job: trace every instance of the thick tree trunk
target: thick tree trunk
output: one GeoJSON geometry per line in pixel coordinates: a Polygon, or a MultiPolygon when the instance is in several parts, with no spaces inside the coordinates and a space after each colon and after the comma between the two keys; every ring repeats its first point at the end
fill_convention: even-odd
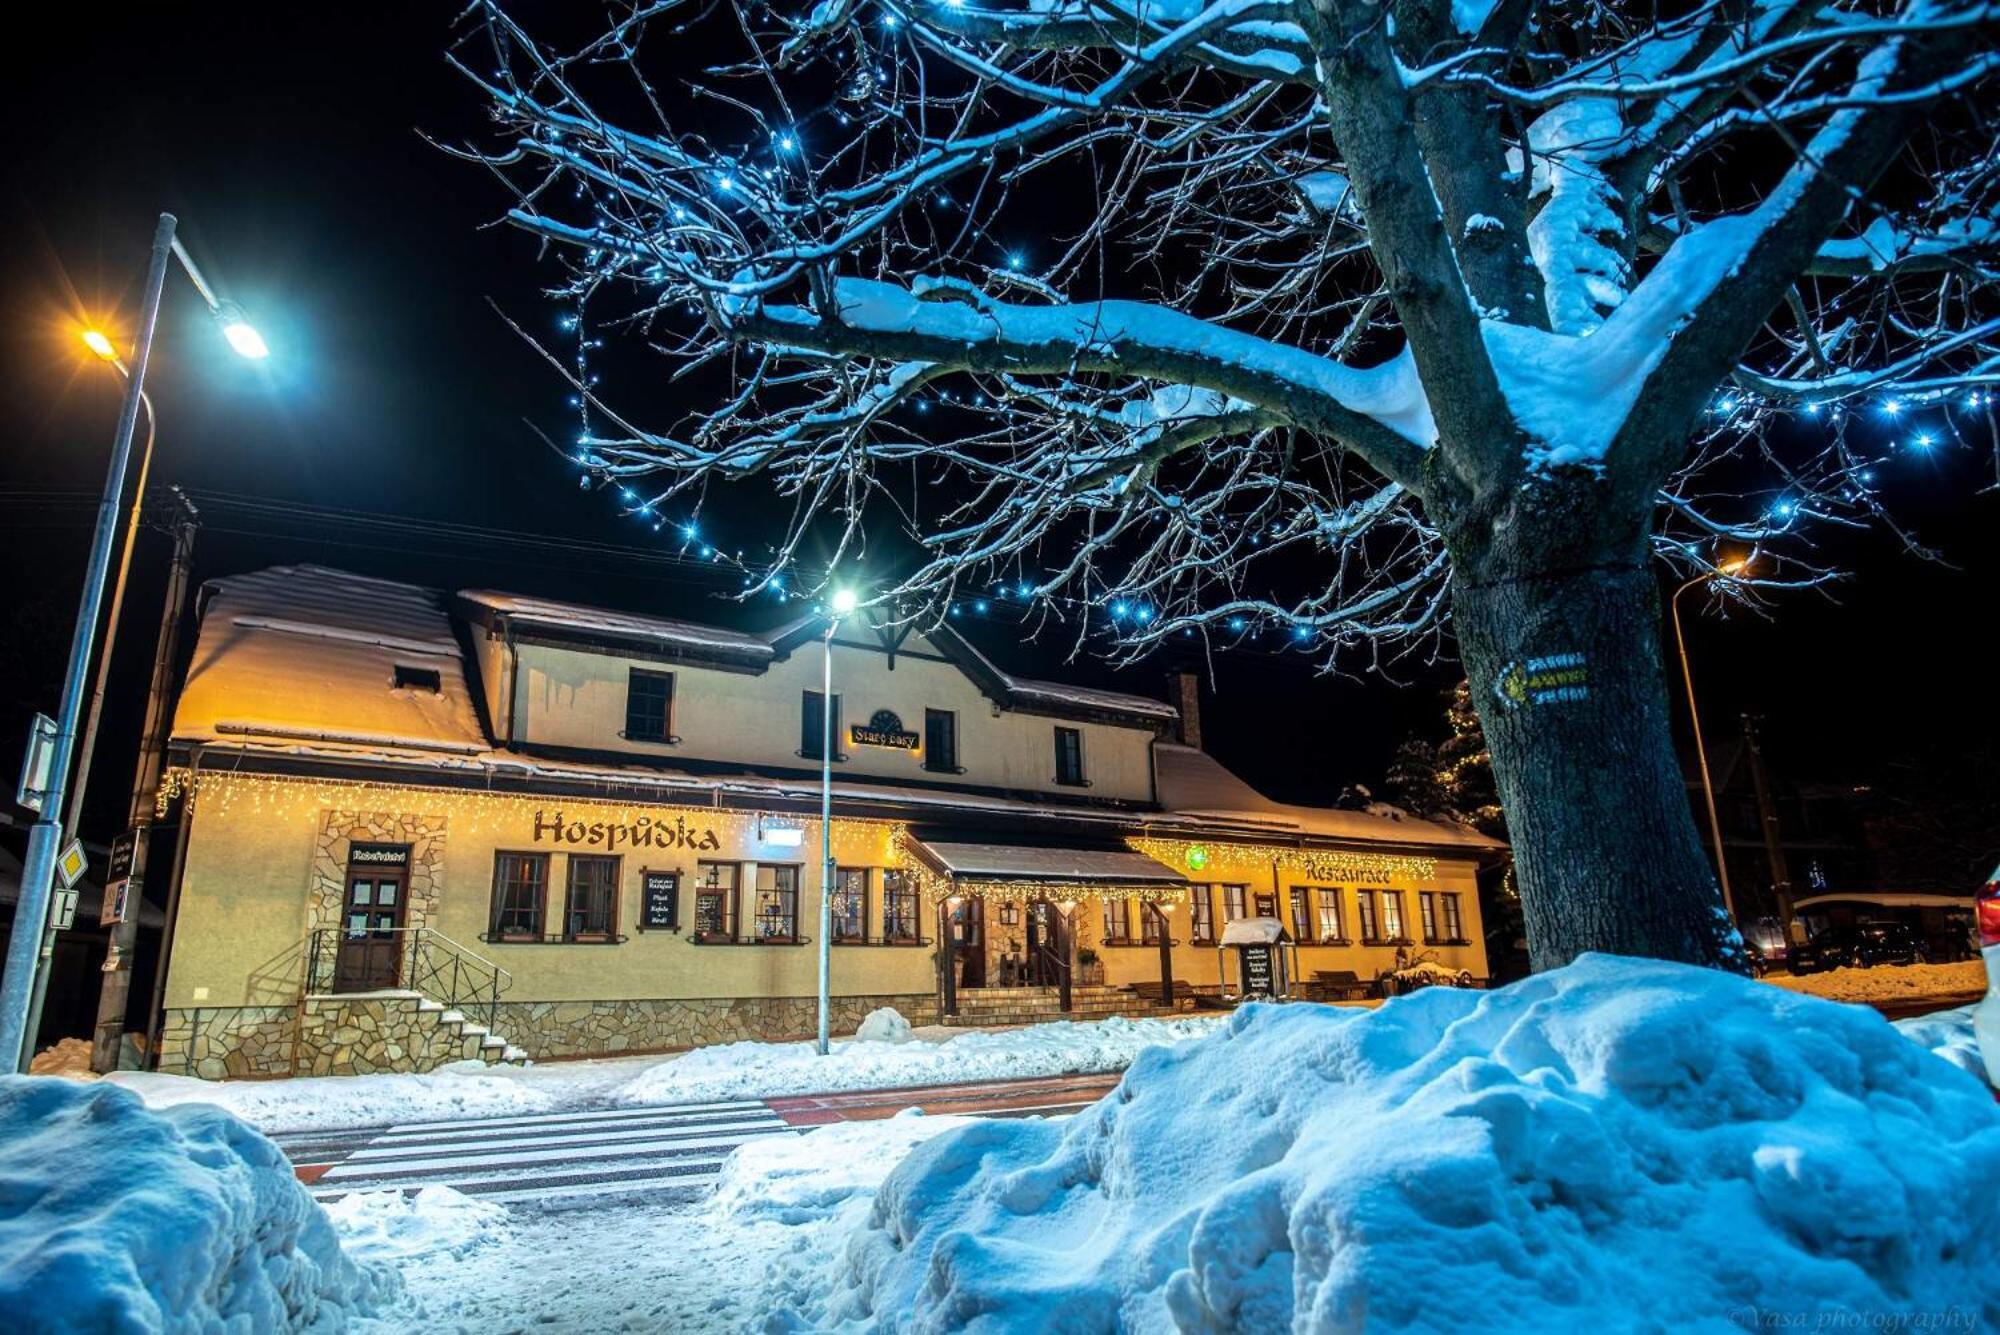
{"type": "Polygon", "coordinates": [[[1557,569],[1488,549],[1477,562],[1461,562],[1453,594],[1455,623],[1508,821],[1533,968],[1559,967],[1584,951],[1601,951],[1741,969],[1743,960],[1700,841],[1671,739],[1660,655],[1658,589],[1642,559],[1557,569]]]}

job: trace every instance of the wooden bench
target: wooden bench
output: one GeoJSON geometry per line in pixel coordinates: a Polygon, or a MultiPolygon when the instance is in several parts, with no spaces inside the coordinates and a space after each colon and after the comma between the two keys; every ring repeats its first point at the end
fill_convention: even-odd
{"type": "MultiPolygon", "coordinates": [[[[1125,988],[1138,996],[1159,1005],[1170,1004],[1161,1000],[1163,990],[1160,981],[1128,983],[1125,988]]],[[[1176,999],[1185,999],[1193,996],[1193,988],[1188,982],[1176,979],[1171,982],[1171,998],[1176,999]]]]}
{"type": "Polygon", "coordinates": [[[1313,975],[1311,990],[1317,993],[1322,1000],[1358,1000],[1367,998],[1374,991],[1374,983],[1359,979],[1353,970],[1316,970],[1313,975]]]}

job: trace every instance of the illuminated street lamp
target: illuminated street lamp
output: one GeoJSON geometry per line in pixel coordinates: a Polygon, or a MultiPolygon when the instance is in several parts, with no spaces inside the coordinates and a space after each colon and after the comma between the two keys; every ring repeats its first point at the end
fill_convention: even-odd
{"type": "Polygon", "coordinates": [[[1713,786],[1704,746],[1688,656],[1679,613],[1679,598],[1690,588],[1718,578],[1729,579],[1741,573],[1747,566],[1747,560],[1739,558],[1730,560],[1683,583],[1670,598],[1670,610],[1687,699],[1721,892],[1732,926],[1737,922],[1713,786]]]}
{"type": "Polygon", "coordinates": [[[818,942],[817,1017],[817,1053],[823,1057],[830,1053],[830,967],[831,899],[834,892],[835,868],[831,845],[831,767],[834,744],[832,673],[832,651],[834,636],[841,618],[854,612],[859,604],[858,594],[850,587],[835,590],[829,601],[829,615],[823,647],[821,796],[822,868],[818,942]]]}
{"type": "MultiPolygon", "coordinates": [[[[220,300],[175,235],[177,219],[164,212],[158,220],[125,394],[95,528],[62,694],[53,750],[41,787],[31,795],[39,819],[32,826],[22,870],[15,922],[0,983],[0,1073],[25,1070],[32,1055],[23,1052],[35,1040],[27,1025],[44,946],[57,859],[62,846],[64,800],[97,624],[102,608],[108,567],[138,413],[145,403],[144,386],[169,258],[177,258],[235,350],[250,359],[268,356],[268,347],[235,306],[220,300]]],[[[96,330],[85,332],[84,343],[99,357],[117,362],[116,346],[96,330]]]]}

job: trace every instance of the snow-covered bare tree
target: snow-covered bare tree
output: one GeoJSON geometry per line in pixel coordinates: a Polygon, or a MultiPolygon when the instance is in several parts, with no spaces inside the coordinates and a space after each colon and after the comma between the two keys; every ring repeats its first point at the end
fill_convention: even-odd
{"type": "Polygon", "coordinates": [[[1591,948],[1728,965],[1737,957],[1671,751],[1657,637],[1659,565],[1685,577],[1753,559],[1731,591],[1818,581],[1811,525],[1882,517],[1870,473],[1886,445],[1853,429],[1862,407],[1921,416],[1941,447],[1984,417],[2000,334],[1995,303],[1994,7],[1975,0],[1707,0],[1629,7],[1586,0],[826,0],[811,8],[725,0],[633,0],[587,32],[530,31],[500,4],[480,0],[453,55],[490,101],[497,137],[469,148],[514,190],[509,220],[551,242],[585,350],[608,336],[650,342],[684,379],[671,421],[624,409],[658,393],[576,375],[583,465],[655,507],[694,501],[712,481],[760,478],[790,504],[773,572],[807,552],[850,561],[871,522],[896,524],[921,554],[877,600],[933,617],[970,582],[1033,571],[1031,596],[1126,612],[1109,643],[1128,654],[1189,631],[1223,645],[1278,626],[1324,655],[1373,659],[1453,634],[1486,724],[1538,968],[1591,948]]]}

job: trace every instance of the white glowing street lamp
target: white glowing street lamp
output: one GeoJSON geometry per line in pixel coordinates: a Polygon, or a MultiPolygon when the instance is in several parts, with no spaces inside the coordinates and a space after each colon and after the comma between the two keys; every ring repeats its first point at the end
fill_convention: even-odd
{"type": "MultiPolygon", "coordinates": [[[[221,326],[225,338],[239,354],[256,360],[268,356],[269,348],[235,305],[221,301],[177,238],[175,215],[163,213],[158,220],[126,387],[94,533],[62,694],[53,754],[44,785],[36,794],[39,817],[30,832],[15,918],[0,985],[0,1073],[25,1070],[32,1055],[23,1053],[34,1037],[27,1031],[52,894],[52,884],[62,840],[62,812],[97,623],[102,609],[108,567],[169,258],[177,259],[221,326]]],[[[94,354],[108,361],[118,361],[116,345],[99,330],[85,331],[84,341],[94,354]]]]}
{"type": "Polygon", "coordinates": [[[817,1019],[816,1052],[823,1057],[830,1053],[830,965],[831,901],[835,888],[835,869],[831,843],[831,767],[834,745],[832,673],[832,650],[834,636],[841,618],[854,612],[860,603],[857,592],[850,587],[835,590],[829,600],[829,615],[823,646],[821,803],[822,867],[818,940],[817,1019]]]}

